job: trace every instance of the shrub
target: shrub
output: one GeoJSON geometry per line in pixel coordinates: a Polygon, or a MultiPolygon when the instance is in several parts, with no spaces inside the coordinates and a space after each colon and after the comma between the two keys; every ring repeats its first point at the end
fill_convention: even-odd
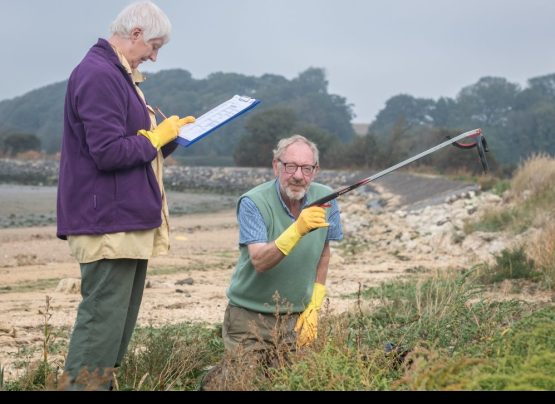
{"type": "Polygon", "coordinates": [[[504,249],[500,255],[495,256],[495,263],[493,266],[485,265],[478,279],[485,284],[497,283],[507,279],[513,280],[516,279],[525,279],[535,281],[539,280],[540,274],[535,268],[535,264],[533,260],[527,257],[523,247],[521,247],[511,250],[504,249]]]}

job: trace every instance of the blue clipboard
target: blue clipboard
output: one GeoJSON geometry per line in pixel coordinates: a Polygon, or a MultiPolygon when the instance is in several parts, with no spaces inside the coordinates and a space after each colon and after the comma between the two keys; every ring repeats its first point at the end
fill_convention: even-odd
{"type": "Polygon", "coordinates": [[[195,123],[186,125],[182,128],[176,142],[184,147],[188,147],[197,142],[219,128],[236,118],[256,107],[261,101],[247,96],[234,95],[234,97],[217,106],[200,117],[197,118],[195,123]]]}

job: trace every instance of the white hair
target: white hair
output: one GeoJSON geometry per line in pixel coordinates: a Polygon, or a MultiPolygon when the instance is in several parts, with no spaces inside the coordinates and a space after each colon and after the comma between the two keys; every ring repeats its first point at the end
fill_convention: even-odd
{"type": "Polygon", "coordinates": [[[301,135],[296,134],[288,138],[281,139],[278,143],[276,149],[273,150],[274,159],[279,159],[283,154],[288,147],[294,143],[299,142],[305,143],[312,150],[314,157],[316,165],[319,165],[319,152],[316,144],[301,135]]]}
{"type": "Polygon", "coordinates": [[[135,28],[139,28],[143,30],[143,35],[145,42],[149,41],[156,38],[162,38],[165,44],[170,40],[171,23],[166,15],[160,8],[150,1],[141,1],[130,4],[122,10],[110,26],[111,33],[124,37],[129,37],[135,28]]]}

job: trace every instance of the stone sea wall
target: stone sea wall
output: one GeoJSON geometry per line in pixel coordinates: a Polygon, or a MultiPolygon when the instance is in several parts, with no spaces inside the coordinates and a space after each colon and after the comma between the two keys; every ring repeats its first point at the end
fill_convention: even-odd
{"type": "MultiPolygon", "coordinates": [[[[181,191],[196,191],[219,192],[237,194],[245,191],[263,182],[274,178],[271,168],[218,167],[189,167],[173,165],[165,167],[164,176],[165,184],[168,190],[181,191]]],[[[46,186],[55,186],[57,182],[59,163],[54,160],[36,160],[26,161],[10,159],[0,159],[0,183],[46,186]]],[[[331,171],[323,170],[318,176],[317,181],[328,185],[333,188],[340,188],[362,178],[366,174],[356,171],[331,171]]]]}

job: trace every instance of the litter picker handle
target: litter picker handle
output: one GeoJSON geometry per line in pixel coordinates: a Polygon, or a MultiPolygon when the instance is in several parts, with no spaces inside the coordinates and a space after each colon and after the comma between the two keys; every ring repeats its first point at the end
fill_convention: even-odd
{"type": "Polygon", "coordinates": [[[349,186],[348,186],[330,194],[311,203],[307,207],[317,206],[321,206],[334,199],[350,191],[368,183],[373,180],[373,177],[369,177],[349,186]]]}
{"type": "Polygon", "coordinates": [[[307,208],[310,207],[323,205],[332,200],[337,198],[340,195],[338,190],[338,192],[335,192],[317,200],[314,202],[308,205],[307,208]]]}

